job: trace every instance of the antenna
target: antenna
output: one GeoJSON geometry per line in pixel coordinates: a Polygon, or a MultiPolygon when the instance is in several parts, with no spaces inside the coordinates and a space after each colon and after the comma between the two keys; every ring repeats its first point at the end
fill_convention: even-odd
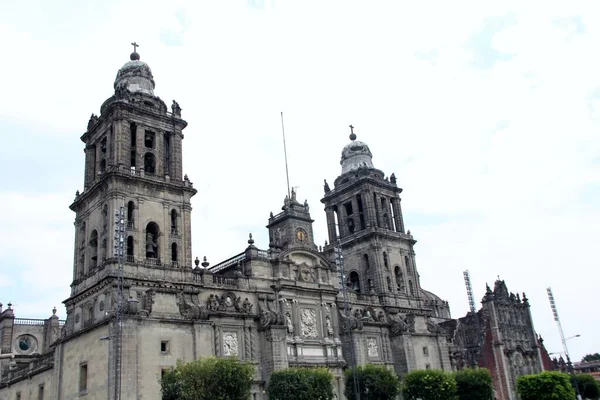
{"type": "Polygon", "coordinates": [[[286,144],[285,135],[284,125],[283,112],[281,112],[281,117],[282,131],[284,148],[285,164],[286,170],[287,186],[288,198],[291,198],[290,188],[289,177],[288,165],[287,156],[286,144]]]}
{"type": "Polygon", "coordinates": [[[464,270],[463,273],[465,283],[466,287],[469,304],[470,310],[472,313],[476,313],[476,308],[473,293],[470,276],[470,274],[468,270],[464,270]]]}
{"type": "Polygon", "coordinates": [[[553,294],[551,287],[547,287],[547,292],[550,304],[554,319],[557,324],[559,331],[561,340],[563,347],[564,352],[568,360],[570,359],[567,347],[566,341],[562,327],[557,310],[553,294]]]}

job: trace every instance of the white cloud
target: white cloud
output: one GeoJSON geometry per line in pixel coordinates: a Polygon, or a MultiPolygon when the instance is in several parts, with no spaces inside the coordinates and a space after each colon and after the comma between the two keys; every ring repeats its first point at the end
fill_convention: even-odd
{"type": "MultiPolygon", "coordinates": [[[[177,98],[190,125],[185,132],[184,167],[200,193],[193,199],[193,256],[206,255],[213,264],[242,250],[251,230],[261,248],[267,245],[265,225],[270,211],[277,212],[286,193],[279,114],[284,110],[292,184],[300,187],[298,196],[309,201],[319,245],[327,238],[320,198],[323,177],[331,183],[340,172],[339,157],[351,122],[374,153],[374,163],[388,174],[395,172],[403,189],[403,208],[407,224],[419,241],[416,248],[423,285],[450,301],[456,318],[467,309],[461,271],[470,269],[478,298],[497,275],[506,278],[510,290],[528,293],[537,327],[553,352],[561,347],[545,298],[545,286],[553,286],[566,331],[583,335],[578,342],[572,341],[574,357],[595,351],[594,332],[600,329],[599,317],[581,313],[592,302],[593,282],[598,279],[593,240],[599,236],[600,212],[593,188],[600,184],[597,93],[600,86],[600,55],[593,50],[600,39],[598,17],[587,1],[535,6],[521,3],[440,2],[436,5],[392,2],[287,2],[266,0],[264,9],[241,2],[149,2],[144,8],[136,2],[106,2],[101,10],[81,5],[68,10],[80,18],[68,18],[65,6],[39,7],[13,2],[0,19],[0,36],[13,38],[4,45],[1,72],[7,78],[0,101],[0,121],[31,121],[78,140],[91,113],[110,95],[116,70],[127,61],[131,40],[141,44],[140,53],[154,71],[157,94],[167,102],[177,98]],[[482,32],[491,18],[514,14],[516,23],[502,28],[490,39],[491,50],[514,56],[485,69],[474,68],[469,41],[482,32]],[[176,44],[168,47],[164,42],[165,31],[176,44]],[[567,21],[582,20],[583,32],[567,21]]],[[[19,274],[3,266],[0,273],[8,278],[26,276],[36,289],[44,288],[61,300],[71,280],[73,215],[67,209],[73,194],[40,194],[39,199],[15,193],[0,197],[3,208],[17,210],[2,218],[0,257],[23,266],[19,274]]],[[[82,183],[72,181],[73,191],[82,183]]]]}

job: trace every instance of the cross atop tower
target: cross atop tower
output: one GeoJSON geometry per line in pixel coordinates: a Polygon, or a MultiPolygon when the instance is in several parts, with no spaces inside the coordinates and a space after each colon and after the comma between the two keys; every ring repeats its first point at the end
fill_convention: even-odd
{"type": "Polygon", "coordinates": [[[134,52],[137,52],[137,47],[139,47],[139,46],[135,41],[130,44],[133,45],[134,49],[134,52]]]}
{"type": "Polygon", "coordinates": [[[353,130],[354,130],[354,126],[353,125],[349,125],[349,126],[351,130],[350,138],[353,142],[356,138],[356,136],[353,130]]]}

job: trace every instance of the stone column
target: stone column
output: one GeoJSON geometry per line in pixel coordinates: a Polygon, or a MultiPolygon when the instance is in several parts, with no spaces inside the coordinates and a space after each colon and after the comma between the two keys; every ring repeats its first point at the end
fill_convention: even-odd
{"type": "Polygon", "coordinates": [[[263,373],[262,378],[267,382],[272,372],[288,368],[289,364],[287,355],[286,326],[271,326],[261,333],[260,336],[261,348],[262,352],[261,357],[262,371],[263,373]]]}
{"type": "Polygon", "coordinates": [[[95,146],[86,146],[85,150],[85,171],[84,186],[84,190],[86,190],[93,185],[94,181],[94,167],[96,162],[95,157],[95,146]]]}
{"type": "Polygon", "coordinates": [[[191,213],[192,209],[191,205],[186,204],[182,207],[181,211],[181,215],[182,225],[180,233],[182,237],[181,261],[185,263],[184,268],[192,267],[192,247],[191,234],[191,213]]]}
{"type": "Polygon", "coordinates": [[[363,200],[364,211],[366,226],[371,227],[377,226],[377,219],[375,206],[372,194],[368,191],[364,190],[361,195],[363,200]]]}
{"type": "Polygon", "coordinates": [[[334,212],[332,208],[332,207],[329,206],[325,208],[326,214],[327,225],[329,238],[329,244],[333,244],[337,241],[337,237],[334,212]]]}
{"type": "Polygon", "coordinates": [[[170,239],[171,235],[170,216],[170,205],[167,203],[163,203],[163,228],[162,226],[163,234],[160,238],[159,251],[159,256],[161,264],[171,264],[170,249],[171,242],[170,239]]]}
{"type": "Polygon", "coordinates": [[[362,230],[362,228],[360,224],[360,215],[359,211],[358,200],[356,196],[352,196],[351,200],[352,208],[353,213],[352,216],[354,220],[355,232],[362,230]]]}
{"type": "Polygon", "coordinates": [[[183,180],[182,165],[182,142],[183,136],[181,132],[175,132],[171,137],[171,178],[179,181],[183,180]]]}
{"type": "Polygon", "coordinates": [[[349,233],[348,228],[346,224],[346,220],[347,216],[345,207],[343,204],[339,204],[338,207],[338,227],[340,235],[340,239],[346,237],[349,233]]]}
{"type": "Polygon", "coordinates": [[[137,124],[136,127],[136,172],[144,168],[144,163],[145,145],[144,141],[145,137],[145,129],[141,124],[137,124]]]}
{"type": "Polygon", "coordinates": [[[401,199],[398,197],[394,197],[392,200],[392,205],[396,230],[398,232],[405,233],[405,231],[402,213],[401,208],[401,203],[400,205],[401,199]]]}
{"type": "Polygon", "coordinates": [[[374,193],[374,205],[376,217],[376,226],[380,228],[383,226],[382,216],[380,204],[381,201],[378,193],[374,193]]]}

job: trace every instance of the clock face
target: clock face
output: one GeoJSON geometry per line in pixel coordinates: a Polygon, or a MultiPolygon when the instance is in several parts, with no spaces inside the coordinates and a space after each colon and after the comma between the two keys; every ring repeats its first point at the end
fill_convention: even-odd
{"type": "Polygon", "coordinates": [[[300,242],[304,242],[307,240],[308,236],[305,230],[304,230],[300,228],[296,230],[296,239],[300,242]]]}

